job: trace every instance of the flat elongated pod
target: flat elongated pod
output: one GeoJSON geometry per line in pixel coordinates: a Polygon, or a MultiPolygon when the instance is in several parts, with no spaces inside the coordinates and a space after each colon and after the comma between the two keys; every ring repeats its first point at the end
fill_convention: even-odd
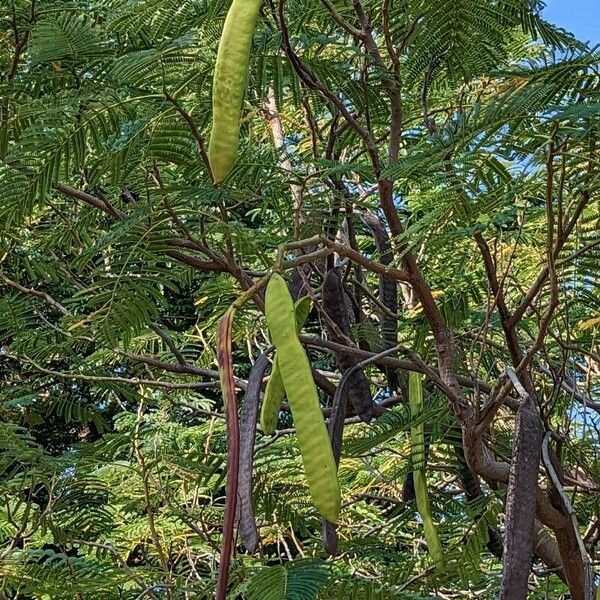
{"type": "Polygon", "coordinates": [[[208,151],[209,160],[214,182],[219,183],[225,179],[232,169],[237,157],[239,133],[239,124],[243,100],[245,93],[252,40],[262,0],[233,0],[225,21],[219,45],[213,80],[212,101],[213,112],[212,117],[212,128],[208,151]]]}
{"type": "Polygon", "coordinates": [[[272,340],[278,353],[280,373],[294,420],[298,442],[312,499],[319,513],[329,521],[336,522],[339,516],[340,504],[340,491],[336,466],[327,430],[322,414],[317,390],[313,380],[310,363],[296,332],[296,320],[293,302],[284,279],[279,274],[274,274],[268,284],[265,297],[265,307],[266,317],[272,340]]]}
{"type": "MultiPolygon", "coordinates": [[[[278,363],[278,354],[276,351],[273,363],[273,369],[266,388],[260,414],[260,424],[261,428],[265,434],[271,434],[276,429],[278,417],[282,402],[285,396],[285,389],[281,378],[280,369],[278,363]]],[[[295,305],[296,333],[300,332],[305,322],[312,307],[312,301],[306,296],[299,299],[295,305]]]]}
{"type": "MultiPolygon", "coordinates": [[[[431,513],[428,491],[425,474],[425,448],[424,425],[421,423],[411,428],[412,457],[414,470],[413,479],[417,508],[423,523],[424,534],[429,552],[434,562],[440,564],[444,564],[444,557],[442,548],[431,513]]],[[[420,373],[409,372],[409,404],[412,416],[417,415],[422,408],[423,400],[423,387],[420,373]]]]}
{"type": "MultiPolygon", "coordinates": [[[[329,420],[328,429],[335,461],[338,467],[341,455],[345,414],[348,397],[346,391],[346,387],[352,380],[354,373],[359,370],[368,363],[373,362],[387,354],[395,352],[395,349],[381,354],[371,356],[370,358],[357,363],[346,371],[338,385],[333,399],[331,415],[329,420]]],[[[327,521],[326,519],[322,519],[322,537],[324,547],[328,554],[333,555],[337,554],[338,540],[336,525],[327,521]]]]}
{"type": "MultiPolygon", "coordinates": [[[[344,289],[339,269],[335,268],[329,271],[325,277],[322,293],[322,303],[323,309],[330,319],[346,337],[351,338],[351,330],[349,317],[344,301],[344,289]]],[[[352,374],[346,388],[348,397],[356,412],[364,422],[369,422],[373,415],[373,403],[369,384],[362,370],[355,370],[352,374]]],[[[345,371],[357,364],[358,360],[354,357],[345,353],[336,353],[336,360],[341,370],[345,371]]],[[[332,341],[340,343],[346,343],[333,328],[326,323],[325,324],[332,341]]]]}
{"type": "MultiPolygon", "coordinates": [[[[334,458],[337,468],[341,456],[344,421],[348,396],[345,390],[346,386],[351,378],[356,367],[346,372],[339,384],[333,399],[332,410],[328,426],[328,431],[331,442],[334,458]]],[[[322,536],[324,548],[328,554],[332,556],[336,555],[338,546],[338,537],[335,523],[330,522],[326,519],[322,519],[322,536]]]]}
{"type": "Polygon", "coordinates": [[[239,467],[239,426],[237,410],[237,398],[234,379],[231,339],[234,311],[230,310],[220,319],[217,331],[217,354],[221,386],[225,408],[227,439],[227,476],[223,538],[220,556],[216,594],[216,600],[225,600],[233,542],[233,534],[236,510],[239,467]]]}
{"type": "MultiPolygon", "coordinates": [[[[382,264],[391,265],[393,258],[391,243],[383,222],[374,214],[368,211],[362,216],[363,221],[372,233],[377,250],[380,256],[379,260],[382,264]]],[[[383,275],[379,275],[379,300],[394,316],[398,310],[397,283],[392,279],[383,275]]],[[[384,349],[391,348],[397,344],[397,318],[382,311],[380,315],[380,323],[384,349]]],[[[399,386],[398,375],[395,369],[388,367],[386,373],[390,388],[395,391],[399,386]]]]}
{"type": "Polygon", "coordinates": [[[240,441],[238,491],[238,531],[246,549],[253,553],[257,548],[259,540],[252,499],[252,486],[255,440],[257,417],[262,379],[268,364],[268,352],[264,352],[255,362],[250,373],[239,420],[240,436],[240,441]]]}

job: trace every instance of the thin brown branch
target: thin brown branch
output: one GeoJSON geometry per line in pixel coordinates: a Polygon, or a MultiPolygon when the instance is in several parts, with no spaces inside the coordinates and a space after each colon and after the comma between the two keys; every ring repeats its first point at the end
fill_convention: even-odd
{"type": "Polygon", "coordinates": [[[319,241],[338,254],[346,257],[370,271],[388,277],[393,280],[406,282],[411,281],[407,272],[381,263],[375,262],[365,258],[362,254],[346,246],[332,241],[325,237],[320,237],[319,241]]]}
{"type": "MultiPolygon", "coordinates": [[[[447,396],[452,393],[444,383],[438,371],[433,367],[428,365],[415,353],[404,347],[402,353],[410,358],[406,360],[390,357],[384,357],[376,360],[376,365],[393,367],[402,370],[417,372],[423,374],[447,396]]],[[[302,343],[307,346],[320,349],[325,349],[331,352],[345,352],[359,358],[366,359],[375,356],[375,353],[358,348],[337,343],[312,336],[302,335],[298,337],[302,343]]],[[[469,388],[477,388],[482,394],[489,394],[492,390],[491,386],[482,380],[475,380],[471,377],[457,374],[457,382],[462,386],[469,388]]],[[[509,396],[503,402],[513,410],[517,410],[519,405],[518,401],[509,396]]]]}
{"type": "Polygon", "coordinates": [[[150,472],[141,449],[140,438],[140,434],[145,408],[145,401],[143,387],[140,396],[141,396],[132,441],[133,450],[141,472],[144,497],[144,505],[148,520],[148,527],[162,567],[165,574],[169,576],[170,571],[168,558],[163,548],[156,526],[154,515],[154,509],[152,506],[150,484],[150,472]]]}
{"type": "Polygon", "coordinates": [[[178,100],[165,90],[165,97],[174,107],[187,124],[197,145],[201,157],[205,167],[206,168],[210,178],[213,179],[205,143],[203,138],[190,114],[184,110],[178,100]]]}
{"type": "MultiPolygon", "coordinates": [[[[565,223],[562,228],[562,235],[557,237],[553,252],[553,259],[556,260],[574,228],[578,220],[591,198],[589,191],[584,190],[570,218],[565,218],[565,223]]],[[[513,313],[511,320],[511,324],[516,324],[521,320],[527,310],[538,295],[548,278],[550,273],[548,265],[545,265],[538,274],[535,280],[513,313]]]]}
{"type": "Polygon", "coordinates": [[[113,207],[105,200],[91,194],[71,187],[60,182],[54,186],[57,191],[63,194],[83,202],[106,213],[108,215],[117,220],[124,220],[128,217],[125,213],[113,207]]]}
{"type": "Polygon", "coordinates": [[[196,270],[203,272],[229,272],[229,268],[225,265],[214,261],[203,260],[191,255],[174,250],[166,250],[165,254],[176,261],[191,267],[196,270]]]}
{"type": "Polygon", "coordinates": [[[397,73],[400,65],[399,61],[399,57],[393,44],[390,27],[390,13],[392,0],[384,0],[382,7],[382,29],[386,47],[391,62],[392,72],[397,73]]]}
{"type": "Polygon", "coordinates": [[[177,360],[179,364],[183,365],[187,362],[183,356],[170,336],[163,331],[160,326],[156,323],[149,323],[149,327],[163,340],[177,360]]]}
{"type": "MultiPolygon", "coordinates": [[[[62,183],[57,183],[55,189],[61,193],[85,203],[103,212],[113,218],[120,221],[127,219],[127,214],[109,204],[107,200],[101,198],[66,185],[62,183]]],[[[165,254],[175,260],[202,272],[230,272],[230,267],[224,264],[220,261],[210,260],[208,261],[200,259],[194,256],[182,253],[176,250],[166,250],[165,254]]],[[[194,240],[186,239],[170,239],[167,243],[171,246],[190,248],[196,250],[200,249],[194,240]]]]}
{"type": "Polygon", "coordinates": [[[8,278],[2,273],[0,273],[0,279],[10,286],[27,295],[39,298],[51,306],[63,315],[69,315],[70,311],[66,307],[46,293],[32,288],[28,288],[8,278]]]}
{"type": "MultiPolygon", "coordinates": [[[[189,374],[214,379],[218,379],[220,375],[218,371],[197,367],[189,364],[175,364],[160,360],[150,356],[138,354],[116,348],[112,350],[118,354],[126,357],[133,361],[148,365],[148,366],[174,373],[189,374]]],[[[236,378],[235,380],[236,386],[242,389],[246,389],[246,381],[236,378]]]]}
{"type": "Polygon", "coordinates": [[[42,374],[65,379],[103,383],[111,383],[129,385],[152,387],[175,390],[182,389],[205,389],[214,387],[218,382],[201,382],[183,383],[169,382],[151,379],[132,378],[113,376],[101,376],[89,374],[57,371],[43,367],[33,360],[28,357],[22,357],[6,353],[5,356],[20,362],[24,362],[30,365],[42,374]]]}
{"type": "Polygon", "coordinates": [[[290,62],[294,70],[302,82],[311,89],[317,92],[327,100],[344,118],[364,142],[370,157],[373,162],[378,165],[379,171],[381,170],[376,143],[370,131],[366,128],[362,126],[347,108],[345,103],[320,82],[316,76],[311,72],[292,48],[284,12],[285,0],[280,0],[279,5],[279,22],[282,38],[282,47],[290,62]]]}
{"type": "Polygon", "coordinates": [[[322,4],[324,4],[327,9],[336,23],[337,23],[345,30],[354,37],[358,39],[362,39],[362,31],[351,24],[340,14],[330,0],[321,0],[322,4]]]}
{"type": "Polygon", "coordinates": [[[497,277],[497,268],[492,257],[488,244],[479,231],[473,236],[481,253],[487,278],[497,306],[508,349],[514,366],[518,364],[522,358],[523,353],[520,347],[515,328],[511,321],[511,315],[507,306],[503,288],[497,277]]]}

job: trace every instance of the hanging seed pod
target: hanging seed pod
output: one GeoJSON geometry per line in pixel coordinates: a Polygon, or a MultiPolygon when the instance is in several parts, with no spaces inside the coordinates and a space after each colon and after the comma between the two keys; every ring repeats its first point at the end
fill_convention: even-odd
{"type": "MultiPolygon", "coordinates": [[[[273,368],[270,379],[267,384],[260,414],[260,422],[261,428],[265,434],[271,434],[276,429],[278,417],[285,394],[285,390],[281,376],[278,358],[278,354],[276,351],[273,363],[273,368]]],[[[312,301],[307,295],[296,302],[294,309],[296,321],[296,333],[300,332],[305,322],[312,307],[312,301]]]]}
{"type": "Polygon", "coordinates": [[[318,393],[312,375],[311,366],[305,351],[300,342],[296,330],[297,326],[294,305],[285,281],[279,274],[274,274],[268,284],[265,297],[265,310],[267,322],[277,353],[281,376],[294,420],[297,438],[312,499],[321,516],[332,522],[336,522],[339,514],[341,498],[336,466],[327,430],[321,410],[318,393]]]}
{"type": "MultiPolygon", "coordinates": [[[[352,340],[350,321],[344,301],[344,289],[339,267],[328,271],[324,281],[322,293],[322,306],[325,313],[336,326],[337,330],[326,322],[325,326],[332,341],[343,344],[348,342],[340,334],[352,340]]],[[[346,387],[348,397],[354,409],[363,421],[369,422],[373,415],[373,403],[369,384],[362,370],[353,373],[346,387]]],[[[339,368],[343,372],[353,367],[359,360],[345,352],[338,352],[336,358],[339,368]]]]}
{"type": "Polygon", "coordinates": [[[239,419],[240,441],[238,488],[238,529],[242,542],[248,551],[254,553],[258,545],[259,539],[254,512],[252,494],[252,485],[255,439],[257,424],[257,418],[261,385],[268,363],[268,351],[262,354],[255,362],[250,373],[239,419]]]}
{"type": "MultiPolygon", "coordinates": [[[[379,279],[379,300],[388,310],[392,314],[382,311],[380,313],[380,326],[384,349],[393,348],[397,343],[397,318],[391,315],[396,315],[398,310],[398,293],[396,281],[380,274],[379,279]]],[[[392,264],[393,254],[390,239],[383,223],[375,214],[367,211],[362,216],[363,221],[372,233],[379,256],[379,262],[386,265],[392,264]]],[[[396,369],[388,367],[386,373],[389,387],[393,390],[398,390],[399,380],[396,369]]]]}
{"type": "Polygon", "coordinates": [[[219,45],[213,80],[212,103],[213,108],[212,127],[208,151],[209,161],[214,181],[217,184],[223,181],[232,169],[237,157],[239,134],[239,125],[248,72],[248,68],[253,36],[262,0],[233,0],[226,18],[219,45]]]}
{"type": "MultiPolygon", "coordinates": [[[[425,473],[425,444],[424,425],[421,423],[411,427],[411,437],[413,468],[412,478],[414,486],[417,508],[422,520],[424,534],[429,552],[434,562],[440,565],[444,563],[444,555],[435,524],[432,517],[425,473]]],[[[421,374],[412,372],[409,375],[409,404],[412,416],[420,412],[423,404],[423,387],[421,374]]]]}

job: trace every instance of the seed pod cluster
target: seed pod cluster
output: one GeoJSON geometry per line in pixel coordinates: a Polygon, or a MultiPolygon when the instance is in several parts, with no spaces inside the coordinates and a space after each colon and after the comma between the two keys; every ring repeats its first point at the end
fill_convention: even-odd
{"type": "MultiPolygon", "coordinates": [[[[281,376],[278,358],[278,354],[276,351],[273,363],[273,369],[269,380],[266,387],[260,415],[260,422],[261,428],[265,434],[271,434],[276,429],[278,417],[282,402],[285,396],[285,389],[281,376]]],[[[304,296],[297,301],[294,308],[296,324],[296,333],[300,332],[305,322],[312,307],[312,302],[308,296],[304,296]]]]}
{"type": "Polygon", "coordinates": [[[212,119],[212,130],[209,143],[208,154],[210,166],[215,184],[222,182],[230,172],[237,158],[240,116],[245,92],[250,54],[253,36],[262,0],[233,0],[225,21],[219,45],[213,80],[212,101],[213,108],[212,119]]]}
{"type": "MultiPolygon", "coordinates": [[[[350,321],[344,300],[345,294],[339,267],[337,267],[327,272],[324,281],[322,293],[322,306],[325,313],[338,330],[334,329],[326,320],[325,326],[332,341],[344,344],[346,340],[340,334],[352,340],[350,321]]],[[[346,386],[348,398],[357,413],[363,421],[369,422],[373,415],[373,402],[368,381],[361,369],[353,372],[346,386]]],[[[343,372],[351,368],[359,362],[354,356],[341,352],[336,354],[336,359],[339,367],[343,372]]]]}
{"type": "Polygon", "coordinates": [[[326,426],[322,415],[318,393],[313,380],[310,364],[307,355],[298,338],[294,304],[285,281],[279,274],[273,274],[267,287],[265,297],[265,313],[272,340],[278,354],[278,363],[281,377],[293,416],[299,446],[306,476],[312,498],[319,513],[329,521],[335,523],[339,514],[341,498],[336,466],[326,426]]]}

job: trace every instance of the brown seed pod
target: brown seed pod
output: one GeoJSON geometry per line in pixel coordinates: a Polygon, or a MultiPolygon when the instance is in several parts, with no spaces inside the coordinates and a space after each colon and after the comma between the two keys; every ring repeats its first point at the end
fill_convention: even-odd
{"type": "MultiPolygon", "coordinates": [[[[379,260],[382,264],[389,265],[393,259],[393,254],[389,237],[384,225],[376,215],[367,211],[362,216],[362,220],[372,233],[377,250],[380,256],[379,260]]],[[[397,315],[398,307],[398,293],[396,281],[382,275],[379,278],[379,301],[392,313],[397,315]]],[[[384,349],[394,347],[397,343],[397,319],[382,311],[380,317],[381,333],[384,349]]],[[[399,384],[397,371],[392,368],[385,368],[389,386],[392,390],[396,390],[399,384]]]]}
{"type": "Polygon", "coordinates": [[[238,489],[238,529],[242,542],[248,551],[252,553],[256,550],[259,540],[252,499],[252,485],[254,452],[258,410],[262,380],[268,365],[268,357],[269,351],[265,351],[255,362],[249,376],[240,414],[240,443],[238,489]]]}
{"type": "MultiPolygon", "coordinates": [[[[322,293],[322,306],[324,311],[336,328],[326,321],[325,325],[332,341],[339,343],[347,343],[343,336],[352,340],[350,321],[344,298],[345,293],[339,267],[328,271],[324,281],[322,293]]],[[[346,388],[348,397],[354,409],[363,421],[369,422],[373,415],[373,402],[369,384],[362,370],[353,372],[346,388]]],[[[339,368],[343,372],[353,367],[358,361],[355,357],[343,352],[338,352],[336,358],[339,368]]]]}
{"type": "MultiPolygon", "coordinates": [[[[343,430],[348,396],[346,392],[346,388],[351,377],[356,369],[352,369],[346,373],[340,382],[336,390],[333,400],[331,413],[328,426],[328,431],[331,442],[336,467],[339,467],[339,463],[341,455],[343,430]]],[[[325,519],[322,519],[322,536],[324,548],[328,554],[332,556],[336,555],[338,546],[337,525],[325,519]]]]}
{"type": "MultiPolygon", "coordinates": [[[[333,399],[331,413],[328,425],[328,431],[335,463],[337,469],[340,461],[342,446],[344,422],[348,397],[346,390],[347,386],[351,383],[353,375],[357,372],[361,371],[362,367],[376,360],[380,357],[395,351],[395,349],[379,354],[358,362],[352,367],[345,372],[337,388],[333,399]]],[[[332,556],[337,553],[338,544],[337,525],[322,518],[322,536],[324,548],[328,554],[332,556]]]]}

